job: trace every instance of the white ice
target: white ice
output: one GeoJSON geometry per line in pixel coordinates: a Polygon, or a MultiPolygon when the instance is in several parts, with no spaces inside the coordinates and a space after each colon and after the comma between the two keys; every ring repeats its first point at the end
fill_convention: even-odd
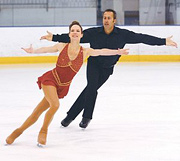
{"type": "Polygon", "coordinates": [[[84,65],[72,83],[68,96],[60,101],[60,108],[56,114],[49,128],[48,139],[46,147],[40,148],[36,147],[38,133],[43,121],[44,113],[40,118],[33,126],[28,129],[11,145],[5,146],[5,138],[16,128],[22,124],[24,120],[28,117],[43,96],[43,92],[39,90],[36,83],[37,77],[48,70],[54,68],[54,64],[6,65],[0,65],[0,157],[0,161],[94,161],[180,161],[180,63],[119,63],[115,68],[114,73],[99,91],[93,118],[87,129],[82,130],[78,125],[82,117],[82,113],[66,128],[60,127],[60,122],[66,115],[66,113],[82,90],[86,84],[86,65],[84,65]]]}

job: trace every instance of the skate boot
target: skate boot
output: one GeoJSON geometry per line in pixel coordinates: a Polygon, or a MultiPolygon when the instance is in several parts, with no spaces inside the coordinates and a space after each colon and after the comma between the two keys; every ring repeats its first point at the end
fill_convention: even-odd
{"type": "Polygon", "coordinates": [[[82,118],[82,120],[79,124],[80,127],[85,129],[88,125],[90,123],[91,119],[87,118],[82,118]]]}
{"type": "Polygon", "coordinates": [[[14,130],[11,134],[11,135],[8,136],[6,140],[7,145],[8,144],[12,144],[16,138],[20,136],[22,133],[23,132],[19,129],[14,130]]]}
{"type": "Polygon", "coordinates": [[[42,147],[46,145],[47,131],[43,130],[40,130],[38,137],[38,142],[37,146],[42,147]]]}
{"type": "Polygon", "coordinates": [[[66,118],[65,118],[61,121],[61,125],[64,127],[66,127],[73,121],[70,117],[66,116],[66,118]]]}

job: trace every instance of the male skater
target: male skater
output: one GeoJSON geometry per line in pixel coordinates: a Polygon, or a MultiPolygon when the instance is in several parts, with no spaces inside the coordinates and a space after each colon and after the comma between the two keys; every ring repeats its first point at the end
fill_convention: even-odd
{"type": "MultiPolygon", "coordinates": [[[[164,45],[177,47],[177,44],[170,39],[173,37],[164,38],[160,38],[152,36],[139,33],[135,33],[131,31],[125,29],[121,29],[115,26],[116,20],[116,12],[111,9],[106,9],[103,14],[103,27],[95,27],[87,29],[83,31],[83,38],[81,39],[81,43],[90,43],[90,47],[96,49],[100,49],[104,48],[113,49],[123,48],[127,44],[133,44],[142,43],[150,45],[164,45]]],[[[93,113],[98,92],[97,91],[108,79],[113,72],[114,66],[121,56],[117,55],[115,56],[107,56],[89,57],[87,64],[87,85],[70,109],[67,113],[66,118],[61,121],[62,126],[66,127],[76,118],[79,113],[83,110],[83,116],[82,120],[79,125],[82,128],[86,128],[92,118],[93,113]]],[[[42,36],[41,39],[45,39],[54,41],[65,42],[69,42],[68,34],[52,35],[52,33],[48,32],[48,35],[42,36]]]]}

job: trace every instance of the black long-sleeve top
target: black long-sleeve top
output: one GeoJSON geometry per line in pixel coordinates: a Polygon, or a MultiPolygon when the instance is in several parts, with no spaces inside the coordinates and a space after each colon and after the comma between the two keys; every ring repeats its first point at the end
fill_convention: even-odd
{"type": "MultiPolygon", "coordinates": [[[[150,45],[163,45],[167,44],[165,38],[160,38],[144,34],[138,33],[133,32],[125,29],[121,29],[115,26],[113,30],[110,34],[106,34],[104,30],[104,27],[93,27],[95,28],[90,28],[83,31],[83,38],[81,38],[81,43],[90,43],[90,47],[94,49],[100,49],[104,48],[113,49],[123,48],[126,44],[131,44],[142,43],[150,45]]],[[[120,58],[119,54],[114,56],[104,56],[90,57],[95,61],[100,65],[105,68],[109,68],[114,66],[119,59],[120,58]]],[[[64,42],[69,42],[69,38],[68,34],[62,34],[60,35],[53,35],[53,41],[64,42]]]]}

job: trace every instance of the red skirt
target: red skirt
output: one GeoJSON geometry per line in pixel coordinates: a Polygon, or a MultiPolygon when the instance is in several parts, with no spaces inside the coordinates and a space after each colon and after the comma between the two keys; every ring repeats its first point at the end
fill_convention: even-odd
{"type": "Polygon", "coordinates": [[[69,85],[67,86],[59,86],[54,78],[53,73],[52,75],[52,71],[49,71],[47,72],[40,77],[38,77],[38,79],[37,83],[39,87],[39,89],[43,88],[41,86],[41,84],[46,85],[48,85],[55,86],[57,90],[58,97],[61,98],[65,97],[67,94],[69,90],[69,85]]]}

